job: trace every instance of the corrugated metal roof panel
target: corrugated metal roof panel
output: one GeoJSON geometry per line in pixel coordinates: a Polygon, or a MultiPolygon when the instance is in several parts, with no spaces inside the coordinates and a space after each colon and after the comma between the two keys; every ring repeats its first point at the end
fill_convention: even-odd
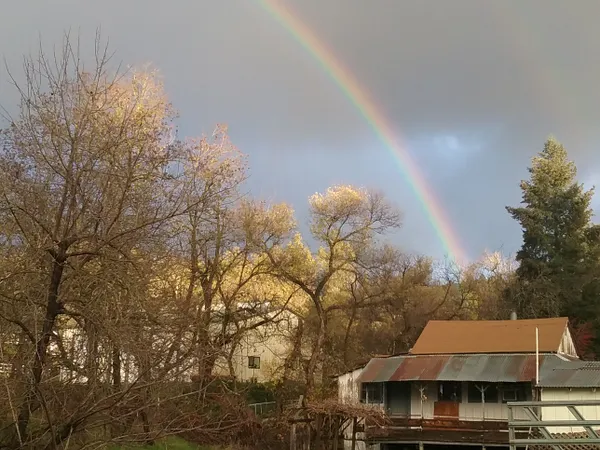
{"type": "MultiPolygon", "coordinates": [[[[409,381],[473,381],[510,382],[531,381],[535,376],[535,355],[525,354],[481,354],[477,355],[410,355],[371,360],[359,378],[361,382],[409,381]]],[[[554,355],[540,355],[540,363],[542,367],[548,364],[552,367],[556,367],[559,363],[553,361],[560,359],[554,355]]],[[[600,368],[597,374],[600,378],[600,368]]]]}
{"type": "MultiPolygon", "coordinates": [[[[528,355],[521,367],[521,371],[519,381],[530,381],[535,379],[536,371],[536,359],[535,355],[528,355]]],[[[556,357],[552,356],[540,355],[539,360],[540,367],[543,367],[546,361],[551,364],[556,357]]]]}
{"type": "Polygon", "coordinates": [[[382,368],[385,363],[386,358],[372,358],[369,362],[365,367],[359,377],[359,381],[363,382],[367,382],[388,381],[384,379],[379,379],[378,376],[382,368]]]}
{"type": "MultiPolygon", "coordinates": [[[[453,381],[457,380],[462,376],[461,373],[468,373],[468,369],[471,364],[468,363],[468,361],[473,359],[466,356],[457,355],[448,357],[447,364],[441,369],[439,375],[434,379],[449,381],[453,381]]],[[[421,357],[422,361],[426,361],[426,358],[421,357]]]]}
{"type": "Polygon", "coordinates": [[[391,379],[398,366],[398,365],[402,363],[403,356],[398,356],[390,358],[384,359],[384,363],[379,372],[378,377],[383,380],[387,381],[391,379]]]}
{"type": "Polygon", "coordinates": [[[405,356],[394,372],[389,381],[398,381],[417,380],[436,379],[439,373],[446,364],[449,358],[448,356],[432,356],[426,359],[409,356],[405,356]]]}
{"type": "Polygon", "coordinates": [[[596,361],[556,361],[555,364],[542,366],[540,373],[540,386],[545,387],[587,388],[600,387],[600,362],[596,361]]]}

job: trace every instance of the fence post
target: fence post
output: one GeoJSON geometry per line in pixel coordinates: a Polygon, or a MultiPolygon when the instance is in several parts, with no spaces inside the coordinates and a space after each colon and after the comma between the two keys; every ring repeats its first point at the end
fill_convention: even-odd
{"type": "Polygon", "coordinates": [[[352,429],[352,433],[351,450],[356,450],[356,431],[358,423],[358,421],[357,417],[354,417],[353,420],[352,429]]]}

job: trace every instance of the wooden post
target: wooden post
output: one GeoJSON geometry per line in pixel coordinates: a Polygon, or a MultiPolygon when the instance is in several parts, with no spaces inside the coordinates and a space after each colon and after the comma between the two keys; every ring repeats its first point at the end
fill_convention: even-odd
{"type": "Polygon", "coordinates": [[[358,423],[358,421],[357,417],[354,417],[353,420],[352,429],[352,433],[351,450],[356,450],[356,431],[358,423]]]}
{"type": "MultiPolygon", "coordinates": [[[[485,386],[483,384],[479,385],[476,384],[476,388],[480,391],[481,396],[482,412],[482,419],[485,423],[485,393],[486,391],[489,387],[489,385],[485,386]]],[[[485,425],[482,426],[485,428],[485,425]]]]}
{"type": "Polygon", "coordinates": [[[338,450],[339,443],[340,425],[341,420],[340,417],[336,416],[333,423],[333,450],[338,450]]]}
{"type": "Polygon", "coordinates": [[[321,450],[321,439],[323,424],[323,416],[321,413],[317,413],[317,414],[315,422],[315,441],[314,449],[317,450],[321,450]]]}
{"type": "Polygon", "coordinates": [[[510,450],[516,450],[516,446],[512,443],[515,438],[515,430],[511,423],[514,419],[514,416],[512,406],[508,405],[508,418],[509,426],[508,424],[509,442],[509,446],[510,450]]]}
{"type": "Polygon", "coordinates": [[[297,450],[296,433],[296,424],[297,423],[293,422],[290,429],[290,450],[297,450]]]}
{"type": "Polygon", "coordinates": [[[295,420],[300,416],[302,408],[304,404],[304,396],[300,395],[297,405],[298,411],[294,415],[292,420],[293,420],[290,430],[290,450],[299,450],[297,444],[297,423],[295,420]]]}

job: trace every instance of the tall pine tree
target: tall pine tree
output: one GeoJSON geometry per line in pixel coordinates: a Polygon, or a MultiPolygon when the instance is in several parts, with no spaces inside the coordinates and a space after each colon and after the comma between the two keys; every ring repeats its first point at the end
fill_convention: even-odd
{"type": "MultiPolygon", "coordinates": [[[[599,236],[598,227],[592,224],[591,201],[594,189],[586,190],[576,179],[577,170],[563,146],[551,137],[545,144],[543,151],[533,158],[529,171],[531,179],[520,182],[523,195],[520,207],[507,207],[507,211],[521,224],[523,232],[523,246],[517,254],[518,267],[516,285],[511,289],[510,298],[520,315],[526,317],[547,317],[567,315],[577,327],[587,323],[600,313],[598,294],[598,274],[599,236]]],[[[594,322],[592,329],[598,328],[594,322]]]]}

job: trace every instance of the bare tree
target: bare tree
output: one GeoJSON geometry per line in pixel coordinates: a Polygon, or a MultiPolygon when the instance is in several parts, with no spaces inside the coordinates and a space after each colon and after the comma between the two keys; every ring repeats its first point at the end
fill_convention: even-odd
{"type": "Polygon", "coordinates": [[[329,189],[326,194],[316,194],[310,199],[311,215],[311,231],[313,236],[322,247],[313,255],[304,245],[298,236],[284,246],[281,241],[266,242],[265,251],[280,278],[297,286],[310,300],[316,319],[316,332],[305,368],[306,385],[309,392],[313,389],[315,381],[315,373],[323,359],[323,352],[327,336],[329,313],[341,306],[327,301],[337,283],[345,283],[354,280],[358,269],[376,241],[377,236],[399,226],[399,215],[385,200],[380,194],[366,191],[347,186],[338,186],[329,189]]]}
{"type": "MultiPolygon", "coordinates": [[[[2,320],[17,327],[30,343],[30,357],[21,361],[26,381],[12,403],[15,414],[10,446],[24,445],[32,435],[30,417],[42,408],[48,421],[52,420],[42,386],[49,361],[49,350],[53,339],[57,339],[59,324],[70,319],[84,324],[88,339],[86,370],[89,383],[94,384],[93,369],[97,346],[97,326],[81,304],[93,299],[103,283],[98,274],[101,269],[111,265],[123,267],[132,264],[131,255],[151,244],[165,223],[185,210],[181,185],[171,167],[177,157],[171,146],[173,139],[170,123],[173,113],[155,73],[135,72],[112,75],[109,69],[110,57],[97,39],[95,64],[88,70],[80,59],[77,47],[67,38],[61,51],[49,57],[44,54],[24,60],[25,80],[23,84],[13,80],[21,98],[19,114],[9,118],[10,126],[3,131],[0,158],[0,220],[9,232],[2,240],[3,251],[17,254],[23,267],[6,267],[3,277],[19,281],[2,285],[2,298],[10,304],[2,309],[2,320]],[[92,279],[99,286],[83,288],[85,281],[92,279]]],[[[51,442],[62,440],[62,434],[58,431],[51,442]]]]}

